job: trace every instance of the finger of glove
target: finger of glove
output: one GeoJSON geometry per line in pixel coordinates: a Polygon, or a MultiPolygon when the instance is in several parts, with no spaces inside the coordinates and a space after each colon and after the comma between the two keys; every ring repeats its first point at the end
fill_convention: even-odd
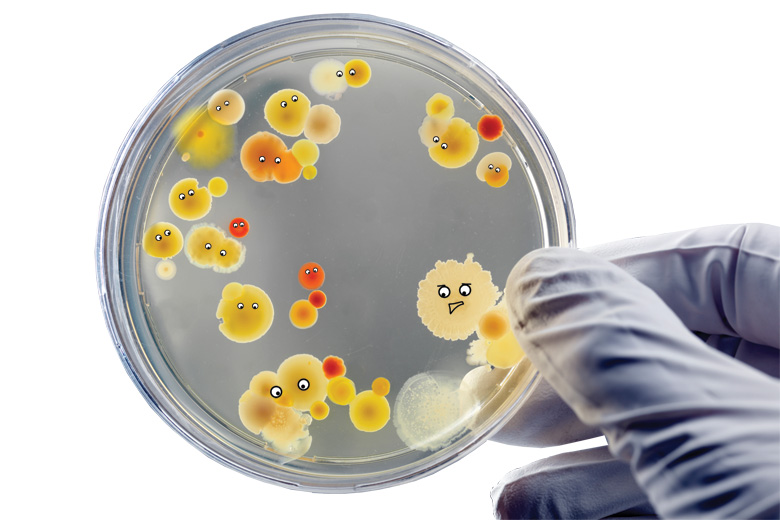
{"type": "Polygon", "coordinates": [[[511,419],[496,433],[490,439],[505,444],[533,447],[544,447],[561,445],[601,436],[604,434],[597,427],[586,425],[578,418],[574,412],[560,397],[543,377],[538,384],[534,387],[527,399],[511,419]]]}
{"type": "Polygon", "coordinates": [[[780,503],[780,398],[780,382],[703,344],[653,292],[610,262],[580,251],[552,248],[531,253],[519,262],[510,275],[507,284],[507,301],[513,328],[531,361],[584,423],[601,428],[609,440],[612,453],[630,462],[636,478],[661,516],[756,516],[780,503]]]}
{"type": "Polygon", "coordinates": [[[626,462],[615,459],[604,446],[587,450],[565,453],[537,461],[507,474],[491,492],[495,517],[500,518],[566,518],[571,519],[602,518],[610,516],[650,516],[655,514],[644,493],[634,480],[629,466],[626,462]]]}
{"type": "Polygon", "coordinates": [[[682,320],[690,330],[711,334],[738,336],[751,342],[780,348],[780,233],[780,228],[763,224],[743,224],[718,226],[622,241],[590,248],[586,250],[620,266],[643,284],[651,288],[682,320]]]}

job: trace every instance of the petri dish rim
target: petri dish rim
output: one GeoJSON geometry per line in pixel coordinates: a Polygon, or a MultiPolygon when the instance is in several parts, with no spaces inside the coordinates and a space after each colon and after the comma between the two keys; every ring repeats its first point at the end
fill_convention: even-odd
{"type": "Polygon", "coordinates": [[[438,470],[471,452],[509,419],[538,381],[536,373],[523,382],[523,388],[514,389],[513,399],[496,413],[488,426],[415,463],[406,464],[390,470],[372,471],[357,475],[321,475],[289,471],[282,466],[269,466],[260,458],[230,443],[213,424],[207,424],[190,411],[199,403],[177,397],[166,387],[149,358],[143,345],[154,341],[154,336],[141,320],[132,319],[140,313],[129,296],[142,291],[138,279],[123,267],[137,261],[138,247],[127,247],[136,241],[128,232],[127,221],[144,210],[142,201],[133,191],[142,180],[139,176],[148,157],[146,153],[170,122],[170,114],[185,103],[194,85],[206,82],[205,77],[234,66],[243,56],[241,49],[257,52],[287,43],[297,35],[304,39],[315,28],[330,27],[334,34],[352,34],[356,37],[396,40],[399,44],[424,47],[426,51],[492,88],[492,96],[500,99],[524,126],[524,134],[530,147],[522,157],[540,209],[547,208],[542,218],[544,246],[575,246],[575,221],[568,188],[556,157],[544,134],[526,107],[506,84],[477,60],[447,41],[414,27],[398,22],[366,15],[348,14],[328,14],[287,19],[255,27],[237,35],[201,54],[171,78],[135,121],[119,150],[104,190],[96,247],[97,279],[106,322],[126,371],[152,408],[175,430],[210,458],[247,475],[281,486],[319,492],[345,492],[378,489],[414,480],[438,470]],[[229,50],[232,58],[224,61],[229,50]]]}

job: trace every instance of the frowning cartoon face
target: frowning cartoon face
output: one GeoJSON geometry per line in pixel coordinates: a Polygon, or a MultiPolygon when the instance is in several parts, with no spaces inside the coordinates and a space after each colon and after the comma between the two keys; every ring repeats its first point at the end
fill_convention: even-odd
{"type": "Polygon", "coordinates": [[[479,319],[486,310],[495,304],[500,295],[498,288],[493,284],[490,272],[483,270],[480,264],[473,261],[473,254],[469,253],[464,263],[455,260],[437,261],[434,269],[428,272],[425,278],[419,283],[417,309],[422,322],[435,336],[450,340],[466,339],[476,330],[479,319]]]}

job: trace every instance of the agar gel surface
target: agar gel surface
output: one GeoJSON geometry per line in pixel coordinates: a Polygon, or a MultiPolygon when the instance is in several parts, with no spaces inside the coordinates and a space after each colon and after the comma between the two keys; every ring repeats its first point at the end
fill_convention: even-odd
{"type": "Polygon", "coordinates": [[[397,61],[343,51],[332,56],[315,54],[272,64],[254,63],[248,74],[218,79],[172,116],[158,178],[135,243],[142,282],[138,295],[147,307],[165,361],[173,366],[182,386],[252,445],[255,455],[285,464],[316,465],[328,459],[354,461],[400,453],[411,460],[449,446],[473,428],[473,411],[501,382],[491,366],[515,366],[523,351],[511,342],[499,302],[501,285],[519,256],[544,244],[536,197],[504,128],[496,139],[481,118],[500,113],[500,108],[464,95],[476,88],[458,88],[397,61]]]}

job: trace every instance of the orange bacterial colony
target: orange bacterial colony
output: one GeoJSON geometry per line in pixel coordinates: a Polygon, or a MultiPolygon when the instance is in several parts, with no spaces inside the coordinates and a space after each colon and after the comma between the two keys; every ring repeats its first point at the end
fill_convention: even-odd
{"type": "Polygon", "coordinates": [[[287,149],[281,138],[269,132],[261,131],[248,138],[241,147],[240,158],[242,167],[253,180],[260,182],[274,180],[281,183],[288,183],[297,180],[301,173],[302,167],[291,151],[287,149]]]}
{"type": "Polygon", "coordinates": [[[312,290],[320,288],[324,282],[325,274],[322,268],[318,263],[312,262],[307,262],[299,269],[298,276],[298,281],[304,289],[312,290]]]}

